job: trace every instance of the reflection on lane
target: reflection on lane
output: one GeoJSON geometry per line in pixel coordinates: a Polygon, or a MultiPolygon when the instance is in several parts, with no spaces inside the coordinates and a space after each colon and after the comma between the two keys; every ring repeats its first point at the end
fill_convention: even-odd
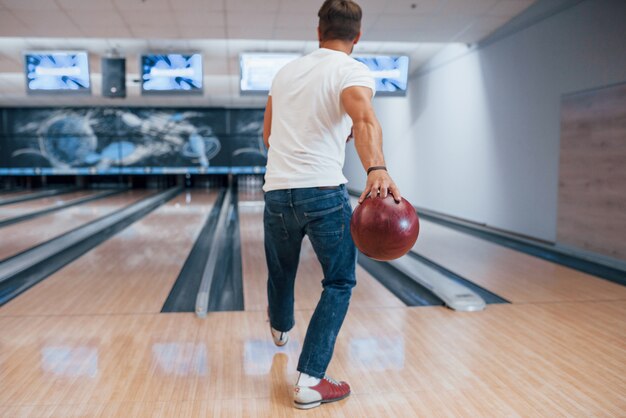
{"type": "Polygon", "coordinates": [[[184,376],[207,376],[209,371],[208,358],[208,350],[205,343],[182,342],[164,342],[152,344],[152,352],[155,362],[158,367],[159,371],[165,375],[184,376]]]}
{"type": "Polygon", "coordinates": [[[41,369],[46,373],[61,377],[84,377],[95,378],[98,373],[99,356],[97,348],[86,346],[74,346],[64,345],[62,346],[46,346],[41,349],[41,369]]]}
{"type": "Polygon", "coordinates": [[[288,354],[290,364],[289,369],[295,369],[297,360],[300,353],[300,342],[292,337],[287,345],[280,347],[276,346],[270,338],[268,330],[268,339],[258,339],[246,340],[243,347],[244,369],[245,375],[254,376],[265,375],[269,374],[272,366],[275,355],[280,353],[284,354],[288,354]]]}
{"type": "Polygon", "coordinates": [[[395,335],[382,338],[371,337],[367,338],[351,338],[349,344],[349,353],[351,364],[356,368],[372,371],[399,370],[403,369],[405,364],[405,345],[403,335],[395,335]]]}

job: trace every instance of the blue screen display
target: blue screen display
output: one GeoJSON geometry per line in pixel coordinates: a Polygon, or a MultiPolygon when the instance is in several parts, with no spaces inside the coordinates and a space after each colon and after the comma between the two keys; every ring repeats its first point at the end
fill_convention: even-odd
{"type": "Polygon", "coordinates": [[[355,57],[356,60],[363,63],[371,70],[376,82],[376,95],[405,95],[407,87],[409,60],[407,56],[364,56],[362,57],[355,57]]]}
{"type": "Polygon", "coordinates": [[[300,56],[300,54],[290,53],[246,53],[240,55],[240,69],[241,73],[240,86],[241,93],[257,93],[264,94],[269,92],[273,80],[276,74],[282,67],[300,56]]]}
{"type": "Polygon", "coordinates": [[[182,93],[201,94],[203,86],[202,57],[200,54],[168,54],[158,55],[145,55],[141,57],[142,75],[142,89],[143,93],[153,94],[166,93],[182,93]]]}
{"type": "Polygon", "coordinates": [[[88,56],[87,52],[73,52],[58,51],[54,52],[27,52],[25,55],[25,65],[28,93],[49,92],[63,92],[86,93],[90,93],[90,81],[88,61],[88,56]]]}

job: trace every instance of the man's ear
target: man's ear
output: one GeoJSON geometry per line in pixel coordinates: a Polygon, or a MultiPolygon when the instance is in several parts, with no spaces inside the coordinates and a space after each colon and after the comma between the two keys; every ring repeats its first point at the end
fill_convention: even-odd
{"type": "Polygon", "coordinates": [[[359,41],[362,34],[362,33],[360,30],[358,34],[356,37],[353,42],[354,45],[356,45],[359,41]]]}
{"type": "Polygon", "coordinates": [[[317,28],[318,41],[321,42],[321,32],[319,26],[317,28]]]}

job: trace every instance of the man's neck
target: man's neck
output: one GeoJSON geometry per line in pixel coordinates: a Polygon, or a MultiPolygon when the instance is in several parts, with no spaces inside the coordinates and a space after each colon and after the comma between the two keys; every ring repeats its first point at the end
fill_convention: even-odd
{"type": "Polygon", "coordinates": [[[343,52],[349,55],[351,54],[354,46],[354,43],[350,41],[336,40],[329,40],[320,42],[319,47],[338,51],[343,52]]]}

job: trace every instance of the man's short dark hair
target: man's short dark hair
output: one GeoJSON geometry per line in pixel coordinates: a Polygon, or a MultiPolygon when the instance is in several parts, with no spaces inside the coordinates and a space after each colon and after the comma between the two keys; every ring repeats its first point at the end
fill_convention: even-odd
{"type": "Polygon", "coordinates": [[[326,0],[321,7],[318,13],[320,34],[321,41],[336,40],[352,41],[356,38],[360,31],[361,25],[362,11],[360,6],[355,2],[351,0],[326,0]]]}

